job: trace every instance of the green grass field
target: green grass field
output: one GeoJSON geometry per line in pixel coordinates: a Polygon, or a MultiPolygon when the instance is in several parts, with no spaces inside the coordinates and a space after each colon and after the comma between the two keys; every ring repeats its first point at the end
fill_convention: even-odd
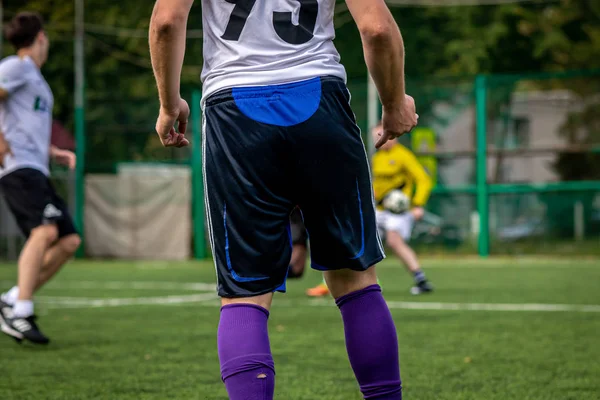
{"type": "MultiPolygon", "coordinates": [[[[455,259],[425,261],[424,266],[438,292],[422,298],[409,295],[410,278],[394,260],[387,260],[377,268],[398,329],[405,400],[507,400],[600,400],[600,260],[514,259],[455,259]]],[[[220,379],[216,345],[218,302],[214,294],[214,269],[212,263],[122,262],[74,262],[38,294],[37,309],[41,326],[53,341],[48,347],[18,345],[9,338],[0,337],[0,400],[177,399],[227,399],[220,379]]],[[[271,342],[277,370],[276,400],[352,400],[361,398],[345,354],[341,317],[330,299],[316,300],[306,298],[303,291],[320,280],[320,274],[311,270],[303,280],[290,282],[288,295],[276,294],[270,320],[271,342]]],[[[16,267],[0,264],[0,288],[6,289],[16,277],[16,267]]]]}

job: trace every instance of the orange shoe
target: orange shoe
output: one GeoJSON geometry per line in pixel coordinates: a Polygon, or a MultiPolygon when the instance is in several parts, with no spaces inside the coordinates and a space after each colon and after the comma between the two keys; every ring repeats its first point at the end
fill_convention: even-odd
{"type": "Polygon", "coordinates": [[[317,286],[313,288],[308,289],[306,292],[307,295],[311,297],[320,297],[327,296],[329,293],[328,287],[323,283],[322,283],[317,286]]]}

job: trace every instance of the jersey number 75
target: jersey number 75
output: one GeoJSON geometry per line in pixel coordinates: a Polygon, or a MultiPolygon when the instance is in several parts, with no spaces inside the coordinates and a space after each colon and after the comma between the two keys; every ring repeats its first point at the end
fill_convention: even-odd
{"type": "MultiPolygon", "coordinates": [[[[314,36],[314,29],[316,24],[318,13],[318,4],[317,0],[296,0],[301,4],[298,25],[292,24],[292,12],[273,12],[273,17],[272,22],[277,35],[283,40],[291,44],[303,44],[311,40],[314,36]]],[[[228,3],[235,4],[225,31],[221,38],[227,40],[238,41],[249,16],[257,0],[226,0],[228,3]]]]}

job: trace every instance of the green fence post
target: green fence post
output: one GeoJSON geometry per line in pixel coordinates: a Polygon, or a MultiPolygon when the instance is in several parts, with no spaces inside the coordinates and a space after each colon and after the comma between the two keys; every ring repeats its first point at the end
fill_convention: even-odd
{"type": "Polygon", "coordinates": [[[202,167],[203,160],[202,147],[202,120],[200,104],[201,98],[201,93],[196,90],[192,94],[191,117],[192,137],[191,136],[192,155],[191,165],[192,169],[192,188],[193,192],[192,196],[193,212],[194,250],[194,256],[197,260],[206,258],[205,216],[204,201],[204,187],[202,167]]]}
{"type": "Polygon", "coordinates": [[[478,250],[481,257],[488,257],[490,248],[489,237],[489,198],[487,178],[487,76],[478,75],[475,81],[476,117],[476,150],[477,194],[477,208],[479,215],[479,221],[480,225],[479,230],[478,250]]]}
{"type": "Polygon", "coordinates": [[[75,22],[76,32],[74,44],[74,55],[75,89],[74,97],[75,107],[74,113],[75,121],[75,127],[76,155],[77,159],[75,173],[75,184],[76,188],[75,213],[74,218],[76,226],[81,236],[83,244],[79,248],[76,254],[77,257],[83,257],[85,253],[85,173],[86,138],[85,135],[85,94],[84,45],[84,4],[83,0],[77,0],[75,4],[75,22]]]}
{"type": "MultiPolygon", "coordinates": [[[[85,135],[85,118],[84,107],[75,107],[75,137],[76,149],[75,149],[77,161],[75,171],[75,213],[74,217],[75,223],[83,242],[85,232],[84,228],[85,202],[85,154],[86,150],[85,135]]],[[[83,257],[85,254],[84,246],[82,244],[79,248],[76,254],[77,257],[83,257]]]]}

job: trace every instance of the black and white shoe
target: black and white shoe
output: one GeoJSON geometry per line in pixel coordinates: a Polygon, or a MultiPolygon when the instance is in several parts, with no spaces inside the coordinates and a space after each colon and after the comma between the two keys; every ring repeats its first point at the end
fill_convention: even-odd
{"type": "MultiPolygon", "coordinates": [[[[6,325],[8,320],[13,317],[13,309],[11,305],[0,299],[0,330],[4,331],[3,330],[2,328],[6,325]]],[[[7,335],[12,337],[17,343],[21,343],[22,342],[22,338],[13,336],[11,335],[7,335]]]]}
{"type": "MultiPolygon", "coordinates": [[[[11,305],[0,299],[0,330],[4,331],[3,330],[3,327],[6,325],[8,320],[13,317],[13,309],[11,305]]],[[[9,335],[7,335],[12,337],[17,343],[21,343],[23,339],[13,336],[9,335]]]]}
{"type": "Polygon", "coordinates": [[[33,315],[25,318],[12,316],[8,318],[4,318],[1,328],[2,332],[12,337],[19,342],[23,340],[27,340],[37,344],[49,344],[49,338],[44,335],[39,329],[35,321],[37,316],[33,315]]]}
{"type": "Polygon", "coordinates": [[[412,287],[410,292],[414,295],[417,295],[425,293],[429,293],[433,291],[433,286],[426,280],[422,280],[415,285],[417,286],[412,287]]]}
{"type": "Polygon", "coordinates": [[[12,306],[5,302],[0,298],[0,324],[4,324],[6,320],[7,319],[12,317],[12,306]]]}
{"type": "Polygon", "coordinates": [[[13,317],[13,315],[12,306],[7,303],[0,298],[0,326],[5,324],[8,319],[13,317]]]}

